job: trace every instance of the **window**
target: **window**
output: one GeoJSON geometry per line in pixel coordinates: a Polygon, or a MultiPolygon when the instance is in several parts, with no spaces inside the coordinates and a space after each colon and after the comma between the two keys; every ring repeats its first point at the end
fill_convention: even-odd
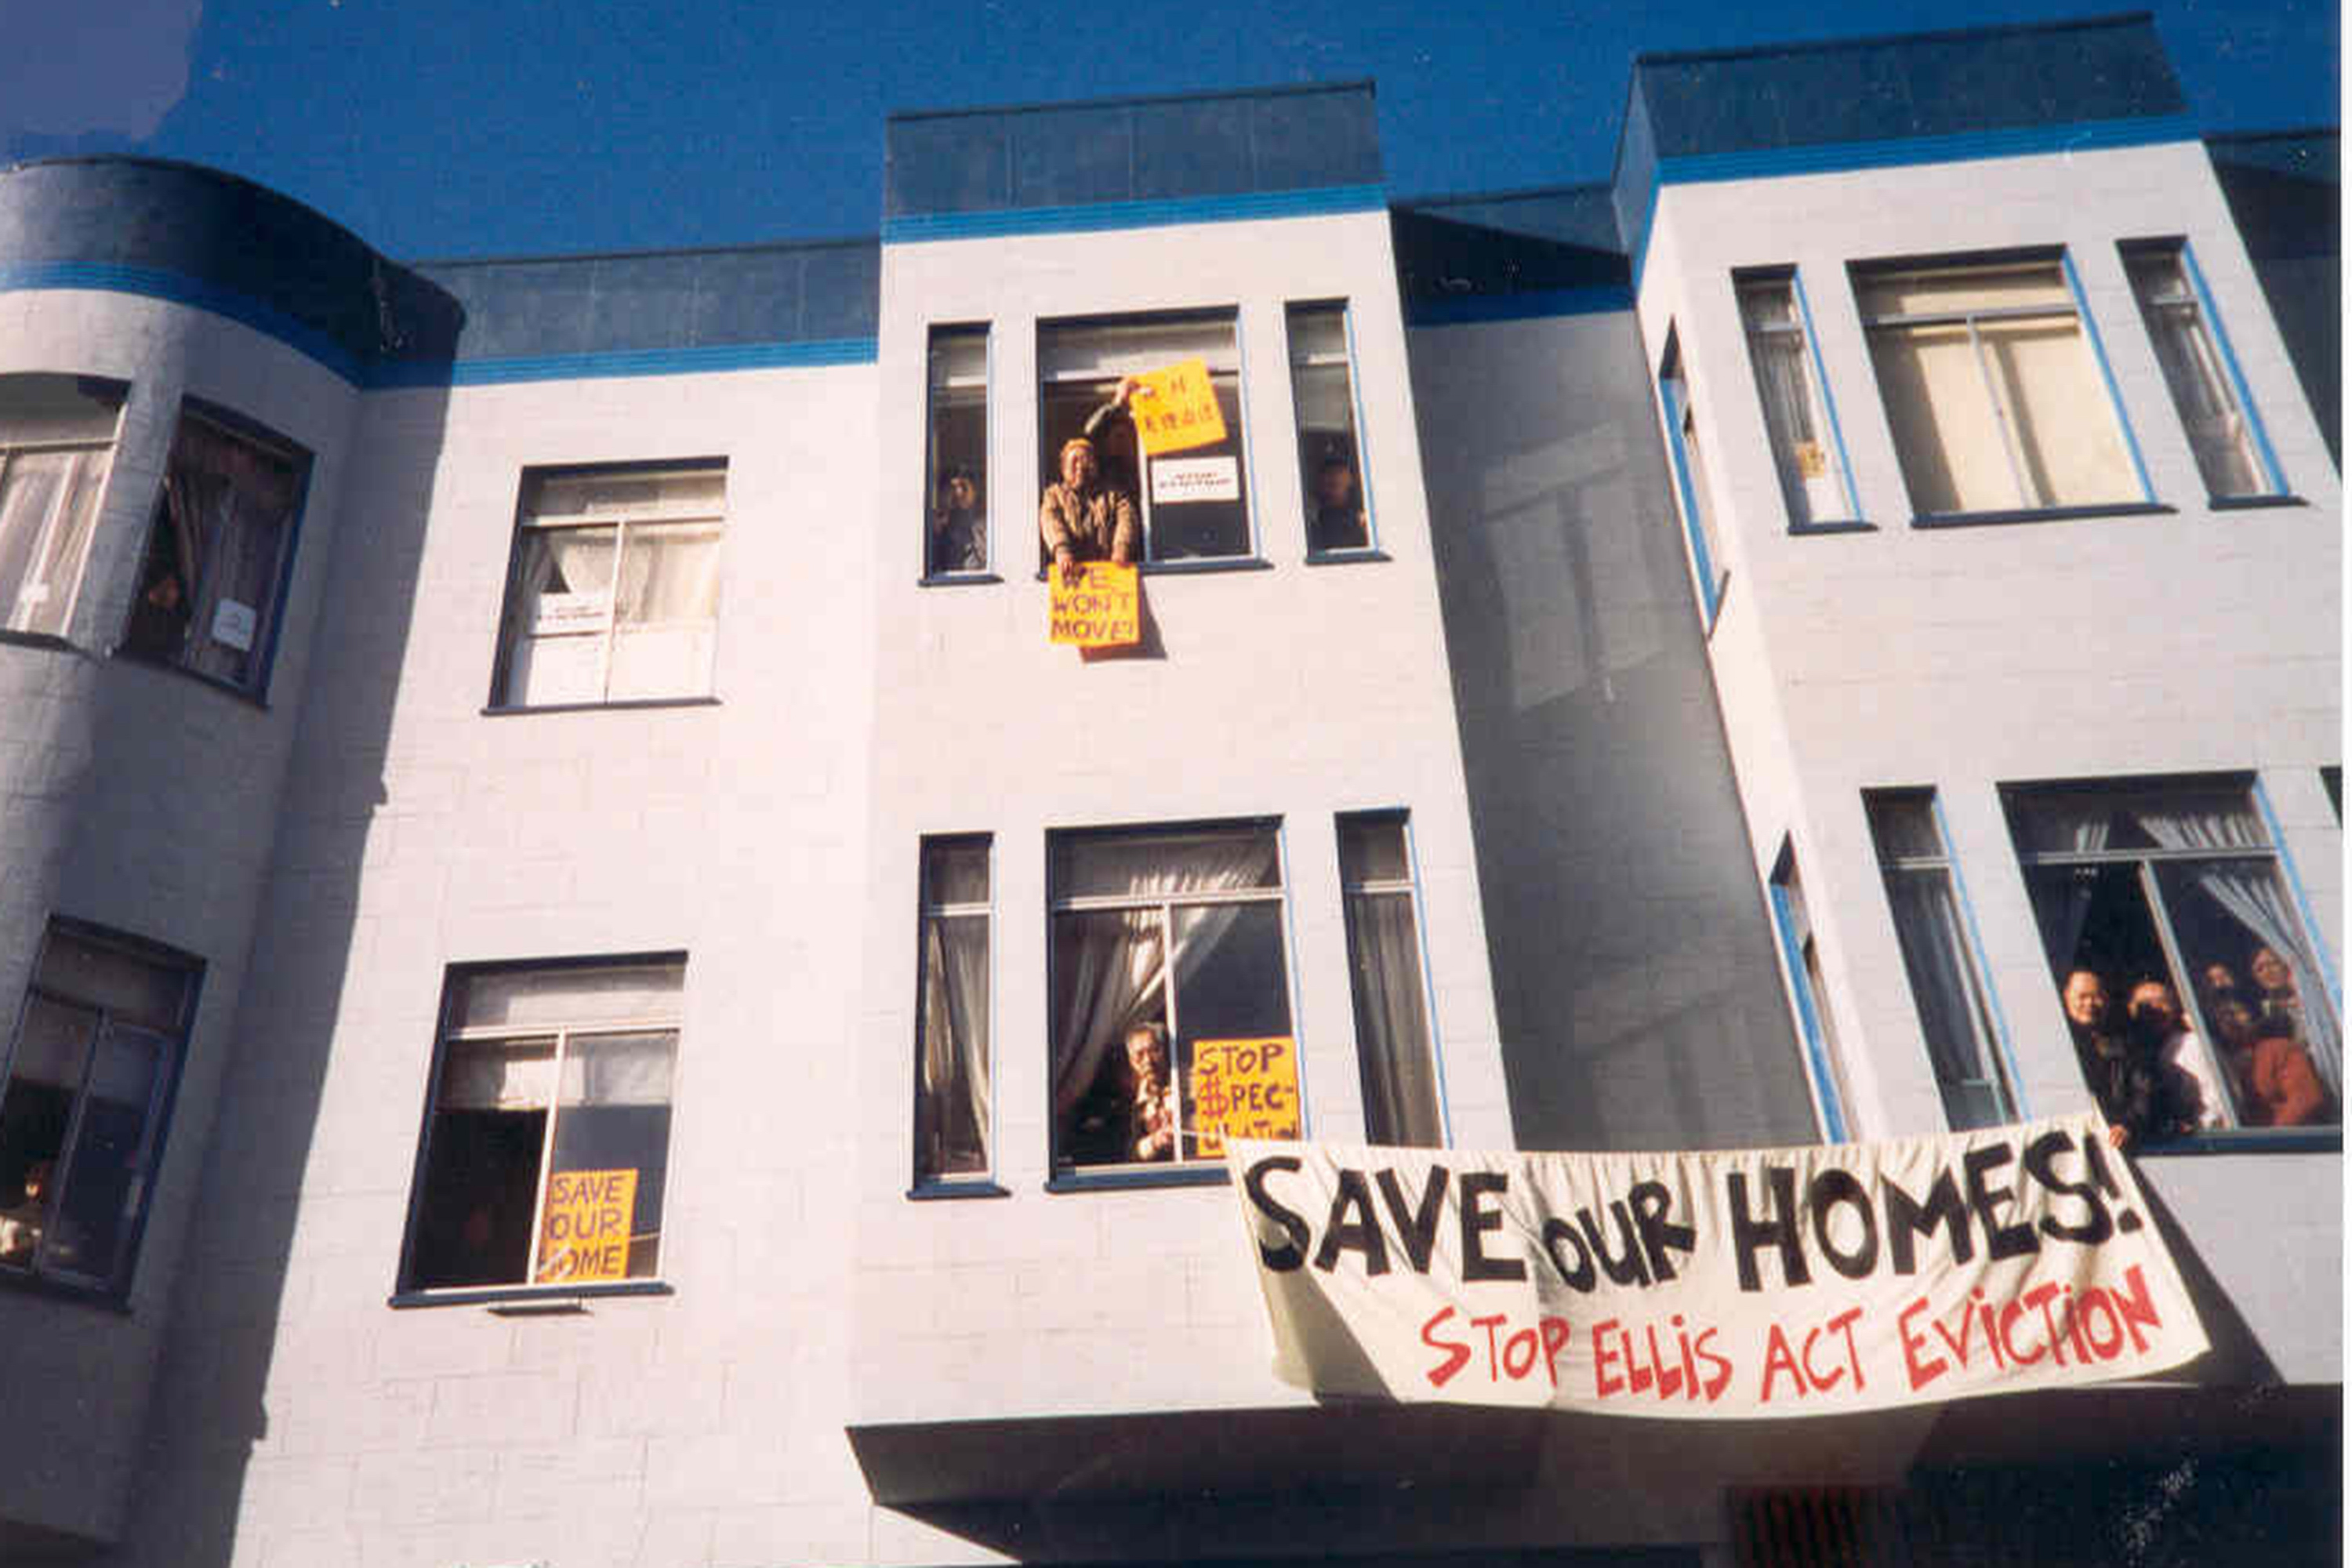
{"type": "Polygon", "coordinates": [[[185,1046],[202,964],[188,955],[75,923],[51,921],[14,1036],[0,1100],[0,1273],[15,1272],[119,1295],[127,1292],[133,1257],[161,1155],[168,1102],[185,1046]]]}
{"type": "Polygon", "coordinates": [[[657,1274],[674,1063],[679,1030],[684,958],[668,956],[594,963],[453,970],[448,982],[403,1276],[403,1289],[565,1284],[649,1278],[657,1274]]]}
{"type": "Polygon", "coordinates": [[[1054,1160],[1057,1167],[1129,1164],[1201,1158],[1196,1115],[1184,1088],[1194,1045],[1204,1040],[1287,1037],[1291,1032],[1280,859],[1275,826],[1264,824],[1128,832],[1062,832],[1050,837],[1054,1160]],[[1146,1027],[1158,1033],[1158,1062],[1133,1037],[1146,1027]]]}
{"type": "Polygon", "coordinates": [[[2017,1119],[2016,1100],[2004,1069],[2000,1033],[1983,979],[1932,792],[1867,794],[1865,805],[1909,984],[1950,1129],[1959,1131],[2000,1125],[2017,1119]]]}
{"type": "Polygon", "coordinates": [[[991,1167],[989,1144],[992,1127],[990,1033],[991,841],[981,837],[928,839],[922,846],[919,928],[921,991],[919,998],[915,1175],[918,1185],[987,1174],[991,1167]]]}
{"type": "Polygon", "coordinates": [[[2326,972],[2296,911],[2268,825],[2243,781],[2010,788],[2003,800],[2054,980],[2091,1087],[2110,1118],[2146,1142],[2214,1127],[2332,1124],[2341,1101],[2341,1036],[2326,972]],[[2137,1073],[2133,1062],[2151,1060],[2158,1070],[2151,1080],[2137,1073]],[[2155,1016],[2143,1001],[2161,1002],[2168,1016],[2155,1016]]]}
{"type": "Polygon", "coordinates": [[[723,463],[532,471],[525,476],[492,705],[514,708],[602,704],[708,696],[712,689],[726,481],[723,463]]]}
{"type": "Polygon", "coordinates": [[[1793,271],[1743,276],[1736,282],[1750,354],[1784,498],[1793,527],[1853,516],[1858,510],[1848,486],[1826,385],[1811,342],[1801,298],[1793,271]]]}
{"type": "Polygon", "coordinates": [[[1254,550],[1247,502],[1235,313],[1229,310],[1200,315],[1040,324],[1038,347],[1041,390],[1041,471],[1049,481],[1059,473],[1059,451],[1066,440],[1083,434],[1091,414],[1112,399],[1121,377],[1197,359],[1205,363],[1226,431],[1223,442],[1162,455],[1143,465],[1131,421],[1115,416],[1097,431],[1104,483],[1135,499],[1145,538],[1145,560],[1155,562],[1250,556],[1254,550]]]}
{"type": "Polygon", "coordinates": [[[1826,988],[1815,935],[1790,843],[1785,841],[1769,885],[1769,898],[1825,1133],[1832,1142],[1843,1142],[1848,1135],[1845,1116],[1853,1100],[1831,1015],[1826,1005],[1826,988]]]}
{"type": "Polygon", "coordinates": [[[1710,479],[1700,438],[1693,398],[1682,367],[1676,331],[1670,327],[1659,376],[1661,399],[1670,435],[1669,447],[1706,617],[1711,626],[1717,609],[1726,575],[1720,564],[1722,558],[1710,479]]]}
{"type": "Polygon", "coordinates": [[[2147,497],[2061,256],[2036,258],[1856,268],[1853,275],[1875,371],[1912,505],[1923,516],[2137,503],[2147,497]]]}
{"type": "Polygon", "coordinates": [[[930,577],[986,572],[989,564],[987,384],[990,339],[986,325],[931,328],[928,358],[929,412],[927,458],[928,494],[924,574],[930,577]]]}
{"type": "Polygon", "coordinates": [[[0,627],[16,632],[65,636],[98,514],[125,394],[121,385],[68,374],[0,375],[0,627]]]}
{"type": "Polygon", "coordinates": [[[1287,329],[1309,554],[1318,555],[1370,547],[1368,502],[1351,383],[1349,316],[1345,304],[1292,305],[1287,309],[1287,329]]]}
{"type": "Polygon", "coordinates": [[[120,652],[132,658],[180,668],[256,696],[263,693],[291,563],[297,515],[309,468],[306,455],[190,405],[180,418],[120,652]]]}
{"type": "Polygon", "coordinates": [[[1368,1142],[1382,1144],[1439,1147],[1445,1140],[1426,1000],[1406,818],[1401,814],[1341,816],[1339,820],[1339,856],[1368,1142]]]}
{"type": "Polygon", "coordinates": [[[2202,286],[2182,241],[2132,243],[2122,247],[2123,261],[2173,401],[2181,419],[2209,494],[2218,498],[2276,494],[2284,489],[2252,416],[2218,323],[2209,320],[2202,286]]]}

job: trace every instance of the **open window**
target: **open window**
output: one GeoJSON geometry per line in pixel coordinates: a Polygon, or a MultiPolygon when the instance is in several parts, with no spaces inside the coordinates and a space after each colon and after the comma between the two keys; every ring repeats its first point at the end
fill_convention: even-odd
{"type": "Polygon", "coordinates": [[[1037,329],[1040,388],[1040,472],[1050,485],[1059,475],[1059,453],[1066,440],[1085,434],[1091,416],[1112,400],[1121,378],[1192,360],[1204,362],[1225,430],[1223,441],[1144,458],[1131,420],[1116,414],[1097,426],[1096,437],[1104,483],[1133,499],[1144,534],[1144,561],[1161,562],[1251,557],[1255,550],[1248,504],[1235,311],[1227,310],[1207,313],[1045,322],[1037,329]]]}
{"type": "Polygon", "coordinates": [[[230,418],[190,405],[183,409],[137,582],[131,610],[118,652],[126,657],[177,667],[256,697],[263,695],[280,621],[309,463],[307,454],[230,418]]]}
{"type": "Polygon", "coordinates": [[[1246,824],[1145,830],[1059,832],[1050,839],[1054,1161],[1056,1167],[1150,1165],[1214,1158],[1203,1150],[1202,1109],[1192,1101],[1188,1076],[1201,1042],[1291,1037],[1281,860],[1274,825],[1246,824]]]}
{"type": "Polygon", "coordinates": [[[1348,308],[1342,303],[1289,305],[1286,316],[1294,402],[1297,414],[1308,552],[1313,557],[1370,548],[1369,493],[1356,418],[1348,308]]]}
{"type": "Polygon", "coordinates": [[[0,629],[62,637],[67,633],[110,465],[125,393],[121,384],[65,374],[35,374],[0,376],[0,629]]]}
{"type": "Polygon", "coordinates": [[[170,1099],[184,1053],[202,964],[187,954],[74,922],[51,921],[12,1038],[0,1089],[0,1273],[11,1272],[115,1295],[124,1294],[161,1156],[170,1099]]]}
{"type": "Polygon", "coordinates": [[[685,959],[672,956],[584,963],[454,969],[448,979],[402,1277],[404,1291],[494,1287],[569,1286],[652,1278],[658,1272],[674,1066],[679,1032],[685,959]]]}
{"type": "Polygon", "coordinates": [[[525,474],[492,700],[499,708],[596,705],[708,697],[712,690],[727,474],[723,461],[533,470],[525,474]]]}
{"type": "Polygon", "coordinates": [[[987,573],[990,562],[987,390],[990,336],[986,325],[933,327],[928,352],[929,417],[926,470],[928,479],[924,569],[927,579],[987,573]]]}

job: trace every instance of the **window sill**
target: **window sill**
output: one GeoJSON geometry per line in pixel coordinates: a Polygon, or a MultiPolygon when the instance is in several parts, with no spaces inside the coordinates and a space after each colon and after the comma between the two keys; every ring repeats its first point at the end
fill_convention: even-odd
{"type": "Polygon", "coordinates": [[[1003,579],[999,574],[989,572],[943,574],[920,577],[917,582],[918,587],[931,588],[993,584],[1002,583],[1003,579]]]}
{"type": "Polygon", "coordinates": [[[909,1188],[904,1195],[910,1201],[930,1201],[999,1198],[1010,1198],[1013,1194],[1010,1190],[991,1181],[920,1183],[909,1188]]]}
{"type": "Polygon", "coordinates": [[[1710,643],[1719,624],[1727,595],[1729,579],[1727,572],[1717,580],[1713,592],[1702,604],[1703,629],[1703,641],[1710,643]]]}
{"type": "Polygon", "coordinates": [[[1386,563],[1393,559],[1388,553],[1375,547],[1359,548],[1307,554],[1304,563],[1309,566],[1340,565],[1362,563],[1386,563]]]}
{"type": "Polygon", "coordinates": [[[1860,520],[1833,520],[1822,521],[1790,525],[1788,531],[1792,536],[1833,535],[1879,531],[1877,525],[1860,520]]]}
{"type": "Polygon", "coordinates": [[[2128,1152],[2140,1160],[2161,1157],[2222,1155],[2284,1152],[2341,1153],[2343,1139],[2341,1126],[2294,1128],[2243,1128],[2206,1132],[2151,1144],[2128,1152]]]}
{"type": "Polygon", "coordinates": [[[2282,493],[2245,496],[2209,497],[2207,505],[2212,510],[2231,510],[2304,507],[2310,504],[2305,499],[2292,493],[2282,493]]]}
{"type": "Polygon", "coordinates": [[[0,628],[0,646],[12,646],[56,651],[75,651],[75,645],[65,637],[55,634],[14,630],[0,628]]]}
{"type": "MultiPolygon", "coordinates": [[[[1139,576],[1177,575],[1274,570],[1274,563],[1258,556],[1188,558],[1137,563],[1139,576]]],[[[1046,582],[1049,573],[1042,568],[1034,575],[1034,582],[1046,582]]]]}
{"type": "Polygon", "coordinates": [[[111,651],[111,658],[116,661],[160,672],[165,675],[191,681],[222,693],[263,711],[268,711],[270,705],[266,697],[242,687],[178,664],[146,658],[117,649],[111,651]]]}
{"type": "Polygon", "coordinates": [[[481,1305],[527,1309],[535,1307],[551,1312],[566,1310],[566,1304],[603,1298],[674,1296],[675,1288],[656,1279],[589,1283],[567,1287],[510,1286],[399,1291],[387,1298],[387,1306],[398,1310],[481,1305]]]}
{"type": "Polygon", "coordinates": [[[643,699],[599,702],[513,706],[486,706],[478,711],[484,717],[502,717],[520,715],[713,707],[720,705],[720,700],[714,696],[643,699]]]}
{"type": "Polygon", "coordinates": [[[1223,1163],[1197,1163],[1160,1168],[1141,1166],[1112,1166],[1064,1169],[1054,1173],[1044,1185],[1048,1193],[1129,1190],[1170,1187],[1192,1187],[1231,1184],[1229,1171],[1223,1163]]]}
{"type": "Polygon", "coordinates": [[[1914,529],[1945,529],[2078,520],[2095,518],[2176,514],[2177,508],[2155,502],[2123,502],[2101,505],[1916,515],[1910,521],[1914,529]]]}
{"type": "Polygon", "coordinates": [[[103,1287],[56,1279],[12,1267],[0,1267],[0,1289],[84,1305],[128,1318],[131,1309],[127,1296],[113,1293],[103,1287]]]}

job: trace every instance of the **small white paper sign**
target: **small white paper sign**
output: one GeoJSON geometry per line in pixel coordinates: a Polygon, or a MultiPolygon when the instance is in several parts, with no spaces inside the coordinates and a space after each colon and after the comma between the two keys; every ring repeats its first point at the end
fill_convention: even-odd
{"type": "Polygon", "coordinates": [[[604,593],[542,593],[536,601],[531,630],[536,636],[599,629],[606,618],[611,596],[604,593]]]}
{"type": "Polygon", "coordinates": [[[250,651],[257,628],[257,614],[253,606],[224,597],[216,605],[210,629],[210,639],[216,644],[241,651],[250,651]]]}
{"type": "Polygon", "coordinates": [[[1197,458],[1159,458],[1150,463],[1153,504],[1219,500],[1232,501],[1239,499],[1237,459],[1230,456],[1197,458]]]}

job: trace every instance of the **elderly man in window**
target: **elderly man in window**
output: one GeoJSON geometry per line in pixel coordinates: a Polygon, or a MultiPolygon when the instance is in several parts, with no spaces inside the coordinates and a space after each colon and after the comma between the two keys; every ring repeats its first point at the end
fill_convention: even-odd
{"type": "Polygon", "coordinates": [[[1045,489],[1040,505],[1040,531],[1045,545],[1066,581],[1076,582],[1085,562],[1105,560],[1129,565],[1136,560],[1140,530],[1132,499],[1104,482],[1095,437],[1116,417],[1123,416],[1139,384],[1132,376],[1121,379],[1112,399],[1090,414],[1082,435],[1066,442],[1059,452],[1059,479],[1045,489]]]}

